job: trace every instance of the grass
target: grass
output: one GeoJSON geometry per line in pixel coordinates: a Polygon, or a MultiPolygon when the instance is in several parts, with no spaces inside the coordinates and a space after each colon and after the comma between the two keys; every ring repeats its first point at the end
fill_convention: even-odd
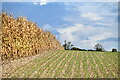
{"type": "Polygon", "coordinates": [[[23,66],[21,66],[14,70],[10,75],[6,76],[7,79],[7,77],[12,78],[118,78],[118,53],[112,52],[101,52],[79,51],[70,51],[60,50],[62,51],[58,51],[41,56],[27,63],[23,66]]]}

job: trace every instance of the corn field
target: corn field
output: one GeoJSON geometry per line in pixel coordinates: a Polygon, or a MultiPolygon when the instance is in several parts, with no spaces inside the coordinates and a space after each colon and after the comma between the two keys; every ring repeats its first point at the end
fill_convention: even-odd
{"type": "Polygon", "coordinates": [[[9,74],[4,77],[9,78],[118,78],[118,53],[112,52],[99,52],[81,51],[73,51],[57,50],[59,51],[52,52],[37,58],[29,62],[22,66],[18,67],[14,70],[12,70],[9,74]]]}
{"type": "Polygon", "coordinates": [[[0,32],[2,32],[2,60],[11,60],[18,59],[22,57],[32,56],[38,54],[43,51],[56,50],[62,50],[64,49],[59,42],[59,41],[56,40],[55,36],[48,31],[44,31],[40,28],[34,23],[29,21],[24,17],[20,17],[22,16],[15,18],[11,15],[13,14],[2,13],[1,15],[2,19],[2,26],[0,30],[1,30],[0,32]]]}
{"type": "MultiPolygon", "coordinates": [[[[116,52],[106,52],[86,51],[78,51],[64,50],[64,48],[60,43],[55,37],[55,36],[48,31],[44,31],[40,28],[33,22],[29,21],[24,17],[20,17],[22,16],[15,18],[11,15],[13,14],[2,13],[0,19],[0,24],[2,24],[2,27],[0,27],[0,36],[1,34],[0,41],[0,46],[1,58],[4,64],[3,65],[5,64],[4,61],[10,61],[19,60],[22,58],[24,58],[37,55],[38,54],[41,54],[41,55],[27,62],[23,65],[18,66],[15,68],[11,68],[9,72],[5,71],[4,67],[2,65],[3,71],[2,77],[5,78],[118,78],[118,53],[116,52]],[[47,54],[43,55],[41,53],[44,51],[48,51],[48,52],[47,54]],[[52,51],[53,52],[49,52],[51,49],[52,51]]],[[[14,67],[9,65],[5,68],[14,67]]]]}

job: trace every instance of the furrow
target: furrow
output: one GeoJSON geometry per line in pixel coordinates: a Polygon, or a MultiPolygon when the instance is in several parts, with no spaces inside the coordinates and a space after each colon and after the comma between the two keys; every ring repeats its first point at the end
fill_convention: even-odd
{"type": "Polygon", "coordinates": [[[83,58],[84,56],[83,63],[83,67],[84,65],[83,71],[84,69],[83,73],[84,71],[84,78],[87,78],[88,76],[88,68],[87,59],[88,61],[86,54],[89,54],[85,52],[82,54],[84,55],[83,58]]]}
{"type": "MultiPolygon", "coordinates": [[[[58,58],[61,54],[60,52],[59,54],[58,54],[54,56],[50,59],[48,60],[44,60],[46,61],[42,64],[39,64],[42,66],[40,66],[38,71],[34,76],[35,78],[38,77],[36,78],[40,77],[41,73],[48,67],[49,67],[50,63],[58,58]]],[[[63,54],[63,53],[62,52],[62,54],[63,54]]]]}
{"type": "MultiPolygon", "coordinates": [[[[28,71],[32,71],[30,70],[35,68],[33,67],[35,67],[41,62],[45,59],[44,58],[46,59],[55,55],[55,53],[53,53],[53,54],[49,56],[48,54],[49,57],[46,56],[40,59],[38,57],[38,60],[36,62],[34,59],[33,63],[28,63],[27,62],[28,66],[25,66],[22,71],[20,71],[17,73],[15,73],[17,74],[12,77],[14,78],[15,77],[19,77],[19,78],[27,75],[25,75],[26,71],[28,74],[28,71]]],[[[57,52],[56,51],[56,53],[57,53],[57,52]]]]}
{"type": "Polygon", "coordinates": [[[90,56],[88,56],[92,53],[87,53],[86,58],[87,56],[87,61],[88,71],[87,71],[89,76],[86,78],[93,78],[93,74],[94,75],[92,70],[92,66],[90,62],[90,56]]]}
{"type": "MultiPolygon", "coordinates": [[[[114,76],[114,77],[118,77],[116,76],[117,73],[114,72],[112,69],[112,68],[110,68],[110,67],[114,67],[109,65],[110,64],[110,62],[108,62],[109,61],[103,58],[103,56],[100,53],[98,53],[100,57],[104,60],[102,64],[104,65],[104,67],[107,74],[109,74],[109,76],[111,76],[110,78],[112,78],[114,76]],[[112,74],[113,76],[111,76],[112,74]],[[105,63],[105,62],[107,62],[105,63]],[[108,64],[106,65],[106,64],[108,64]],[[108,69],[110,69],[108,70],[108,69]],[[110,66],[110,67],[109,66],[110,66]]],[[[98,57],[99,60],[99,57],[98,57]]],[[[111,63],[113,63],[111,62],[111,63]]],[[[116,71],[118,71],[116,70],[116,71]]],[[[105,56],[106,57],[106,56],[105,56]]]]}
{"type": "Polygon", "coordinates": [[[37,69],[36,69],[29,75],[31,79],[32,78],[33,78],[36,73],[37,75],[37,72],[42,68],[38,66],[40,65],[38,65],[37,69]]]}
{"type": "MultiPolygon", "coordinates": [[[[60,68],[60,67],[67,57],[68,57],[69,53],[66,53],[66,54],[60,61],[56,66],[56,67],[52,73],[51,77],[52,75],[52,79],[53,78],[61,76],[59,74],[59,72],[57,72],[58,70],[58,68],[60,68]]],[[[59,69],[59,70],[60,70],[60,69],[59,69]]]]}
{"type": "MultiPolygon", "coordinates": [[[[118,55],[117,53],[114,53],[115,56],[116,54],[117,57],[114,59],[115,58],[111,59],[113,56],[113,55],[112,56],[111,58],[111,56],[107,59],[109,60],[104,60],[109,64],[107,66],[109,67],[109,71],[110,69],[112,73],[113,73],[114,77],[118,78],[118,55]]],[[[107,55],[104,55],[104,57],[107,57],[107,55]]],[[[113,53],[112,53],[110,54],[113,54],[113,53]]]]}
{"type": "Polygon", "coordinates": [[[73,63],[74,57],[75,56],[73,52],[71,53],[72,57],[71,56],[70,60],[68,60],[68,65],[69,65],[65,72],[65,76],[63,77],[67,78],[71,78],[70,77],[72,73],[72,71],[71,73],[73,63]]]}
{"type": "MultiPolygon", "coordinates": [[[[74,78],[76,65],[76,60],[77,56],[75,56],[73,63],[72,69],[70,70],[72,70],[72,74],[71,74],[70,78],[74,78]]],[[[75,51],[73,54],[76,55],[75,51]]]]}
{"type": "Polygon", "coordinates": [[[96,58],[98,63],[99,63],[99,67],[102,74],[101,74],[100,78],[105,78],[103,77],[109,75],[104,72],[105,68],[103,65],[104,65],[102,61],[100,60],[103,59],[99,57],[101,57],[100,54],[98,58],[98,53],[93,53],[94,57],[96,58]],[[97,55],[96,56],[96,54],[97,54],[97,55]]]}
{"type": "MultiPolygon", "coordinates": [[[[55,64],[56,63],[58,63],[59,66],[60,61],[61,57],[63,60],[64,56],[65,54],[66,56],[65,52],[61,55],[49,65],[49,67],[48,67],[44,70],[40,76],[41,77],[48,77],[46,76],[47,74],[47,70],[49,72],[50,71],[50,67],[55,64]]],[[[52,69],[53,71],[53,68],[52,69]]]]}
{"type": "Polygon", "coordinates": [[[102,74],[100,71],[99,67],[95,59],[95,56],[94,58],[92,54],[91,56],[92,58],[95,65],[95,67],[94,65],[96,72],[97,70],[96,74],[97,74],[96,78],[99,78],[102,74]]]}
{"type": "Polygon", "coordinates": [[[76,58],[75,69],[74,74],[74,78],[78,78],[79,66],[79,55],[77,50],[76,53],[76,58]]]}
{"type": "MultiPolygon", "coordinates": [[[[65,71],[67,68],[68,67],[67,62],[69,60],[71,55],[70,56],[71,50],[68,54],[67,52],[67,55],[65,59],[61,65],[60,64],[59,71],[56,73],[59,73],[57,76],[61,78],[64,78],[65,72],[65,71]]],[[[57,70],[58,70],[58,69],[57,68],[57,70]]]]}
{"type": "MultiPolygon", "coordinates": [[[[61,57],[58,61],[57,59],[57,63],[56,61],[55,64],[51,66],[51,67],[47,75],[49,76],[47,77],[52,77],[53,73],[56,68],[56,67],[62,59],[61,57]]],[[[61,67],[63,63],[59,66],[60,67],[61,67]]],[[[66,54],[66,53],[65,52],[65,54],[66,54]]]]}
{"type": "MultiPolygon", "coordinates": [[[[6,77],[10,78],[16,74],[22,71],[25,71],[23,70],[27,67],[25,66],[29,66],[33,65],[34,62],[39,60],[39,57],[35,59],[30,61],[30,62],[27,63],[19,67],[14,70],[13,71],[13,72],[6,77]]],[[[53,53],[52,51],[52,53],[44,55],[39,56],[42,57],[44,56],[44,57],[49,55],[53,53]]]]}
{"type": "Polygon", "coordinates": [[[81,78],[84,78],[85,72],[84,74],[83,67],[84,67],[83,64],[83,60],[84,56],[83,58],[83,52],[81,52],[81,56],[80,67],[81,74],[81,78]]]}
{"type": "Polygon", "coordinates": [[[80,77],[81,79],[81,66],[80,68],[81,64],[82,60],[81,62],[82,56],[80,55],[82,55],[81,51],[78,51],[78,55],[79,53],[78,58],[78,64],[77,62],[78,66],[78,74],[77,74],[79,79],[80,77]]]}
{"type": "Polygon", "coordinates": [[[54,55],[54,52],[52,56],[50,55],[51,56],[46,56],[46,58],[41,60],[40,58],[39,62],[35,62],[36,64],[35,65],[30,67],[31,68],[26,69],[28,70],[26,71],[21,75],[19,76],[22,77],[27,78],[31,75],[29,74],[32,74],[36,69],[37,68],[41,65],[39,64],[44,64],[46,60],[50,60],[51,58],[52,57],[58,53],[57,51],[54,55]]]}

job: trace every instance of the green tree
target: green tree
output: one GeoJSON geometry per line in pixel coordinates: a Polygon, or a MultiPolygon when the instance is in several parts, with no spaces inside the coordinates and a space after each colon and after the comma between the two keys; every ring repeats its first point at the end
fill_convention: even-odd
{"type": "Polygon", "coordinates": [[[103,46],[99,43],[97,43],[94,48],[97,50],[95,51],[104,51],[104,50],[103,46]]]}
{"type": "Polygon", "coordinates": [[[73,47],[73,43],[72,45],[70,41],[68,42],[65,40],[63,45],[65,49],[65,50],[69,50],[73,47]]]}
{"type": "Polygon", "coordinates": [[[67,49],[67,41],[65,40],[63,45],[65,49],[66,51],[67,49]]]}
{"type": "Polygon", "coordinates": [[[117,52],[117,49],[114,49],[113,47],[112,52],[117,52]]]}

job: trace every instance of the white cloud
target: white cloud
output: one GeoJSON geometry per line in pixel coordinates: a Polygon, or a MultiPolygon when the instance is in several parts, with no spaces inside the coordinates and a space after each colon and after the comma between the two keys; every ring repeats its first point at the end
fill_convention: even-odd
{"type": "MultiPolygon", "coordinates": [[[[113,37],[116,38],[117,38],[117,33],[113,31],[110,31],[113,29],[110,27],[111,28],[107,27],[98,27],[90,26],[86,26],[82,24],[75,24],[75,25],[68,27],[62,28],[58,28],[57,30],[60,34],[60,41],[63,42],[64,42],[64,40],[70,41],[76,46],[82,48],[86,48],[88,49],[93,48],[96,43],[98,43],[98,41],[113,37]]],[[[107,47],[107,49],[112,46],[116,46],[118,44],[114,44],[112,45],[107,47]]],[[[105,47],[107,44],[108,43],[105,43],[105,47]]]]}
{"type": "MultiPolygon", "coordinates": [[[[70,16],[68,16],[68,15],[64,17],[64,21],[68,21],[72,23],[73,23],[74,26],[72,26],[65,28],[61,29],[61,32],[60,30],[62,36],[61,37],[61,43],[65,39],[69,41],[73,40],[72,41],[74,45],[81,48],[93,48],[95,44],[102,40],[109,38],[118,38],[118,28],[117,21],[118,3],[103,3],[105,2],[99,3],[94,3],[88,2],[90,3],[65,3],[66,9],[66,10],[74,13],[70,14],[69,12],[70,16]],[[82,24],[82,26],[74,25],[75,24],[82,24]],[[70,38],[67,37],[71,35],[71,38],[69,37],[70,38]],[[66,31],[67,33],[66,35],[66,31]],[[98,26],[99,25],[101,26],[98,26]],[[106,26],[108,27],[105,27],[106,26]],[[65,38],[62,38],[63,37],[65,38]]],[[[117,41],[111,41],[111,43],[106,41],[101,43],[103,44],[103,45],[107,50],[113,47],[116,47],[117,43],[117,41]]]]}
{"type": "Polygon", "coordinates": [[[42,5],[40,6],[45,5],[48,3],[44,2],[35,2],[32,4],[37,5],[42,5]]]}
{"type": "Polygon", "coordinates": [[[47,0],[40,0],[40,2],[35,2],[32,4],[37,5],[42,5],[40,6],[45,5],[47,4],[47,0]]]}
{"type": "Polygon", "coordinates": [[[80,30],[78,29],[80,29],[84,26],[81,24],[75,24],[75,26],[69,27],[58,29],[58,32],[61,33],[70,33],[75,32],[80,30]]]}
{"type": "Polygon", "coordinates": [[[36,5],[39,3],[35,2],[32,4],[36,5]]]}
{"type": "MultiPolygon", "coordinates": [[[[89,45],[89,47],[92,47],[93,48],[95,44],[99,43],[100,40],[102,40],[113,37],[117,38],[118,37],[112,34],[114,33],[110,32],[104,32],[100,31],[102,32],[97,35],[93,35],[88,37],[88,40],[84,40],[80,41],[82,43],[80,44],[89,45]]],[[[88,46],[84,46],[87,47],[88,47],[88,46]]],[[[116,45],[115,43],[114,45],[116,45]]]]}
{"type": "Polygon", "coordinates": [[[96,2],[97,3],[93,2],[95,3],[90,2],[88,3],[64,3],[65,7],[66,5],[66,10],[70,11],[74,11],[76,13],[72,15],[74,15],[79,14],[80,16],[80,17],[78,17],[80,20],[81,16],[83,17],[86,18],[93,20],[100,20],[103,19],[101,20],[109,19],[106,21],[109,21],[112,19],[112,22],[113,20],[111,17],[112,16],[113,17],[118,15],[118,3],[108,3],[110,2],[106,3],[104,2],[100,3],[96,2]]]}
{"type": "Polygon", "coordinates": [[[95,20],[99,20],[103,19],[103,18],[93,13],[89,12],[90,13],[83,13],[79,16],[86,18],[93,20],[97,21],[95,20]]]}
{"type": "Polygon", "coordinates": [[[48,3],[44,2],[42,2],[40,3],[41,7],[42,5],[46,5],[48,3]]]}
{"type": "MultiPolygon", "coordinates": [[[[67,25],[61,28],[54,29],[54,27],[50,25],[44,26],[43,29],[46,30],[54,31],[59,32],[57,35],[61,43],[65,42],[63,41],[65,40],[70,41],[77,47],[89,49],[93,48],[95,44],[102,40],[104,40],[108,38],[116,38],[118,37],[117,26],[117,22],[115,17],[117,16],[116,13],[118,13],[114,10],[117,8],[113,7],[113,4],[110,3],[110,6],[108,2],[108,4],[99,3],[101,4],[94,3],[96,4],[90,3],[77,3],[71,4],[66,3],[65,5],[68,7],[65,7],[67,11],[71,11],[68,14],[63,17],[63,21],[67,21],[66,22],[67,25]],[[74,26],[67,26],[70,25],[69,23],[74,26]],[[98,27],[96,25],[102,25],[98,27]],[[104,27],[104,26],[108,26],[109,27],[104,27]]],[[[118,42],[113,41],[109,42],[104,41],[106,42],[102,42],[103,46],[106,50],[113,48],[111,47],[116,47],[117,43],[118,42]]],[[[116,5],[115,3],[114,5],[116,5]]]]}
{"type": "Polygon", "coordinates": [[[82,26],[81,25],[79,26],[74,26],[63,28],[58,28],[57,30],[60,34],[60,39],[62,43],[65,39],[72,41],[75,41],[75,35],[71,34],[74,32],[78,32],[79,30],[82,26]]]}
{"type": "Polygon", "coordinates": [[[112,26],[112,24],[104,23],[98,23],[100,22],[94,24],[99,25],[108,26],[112,26]]]}

